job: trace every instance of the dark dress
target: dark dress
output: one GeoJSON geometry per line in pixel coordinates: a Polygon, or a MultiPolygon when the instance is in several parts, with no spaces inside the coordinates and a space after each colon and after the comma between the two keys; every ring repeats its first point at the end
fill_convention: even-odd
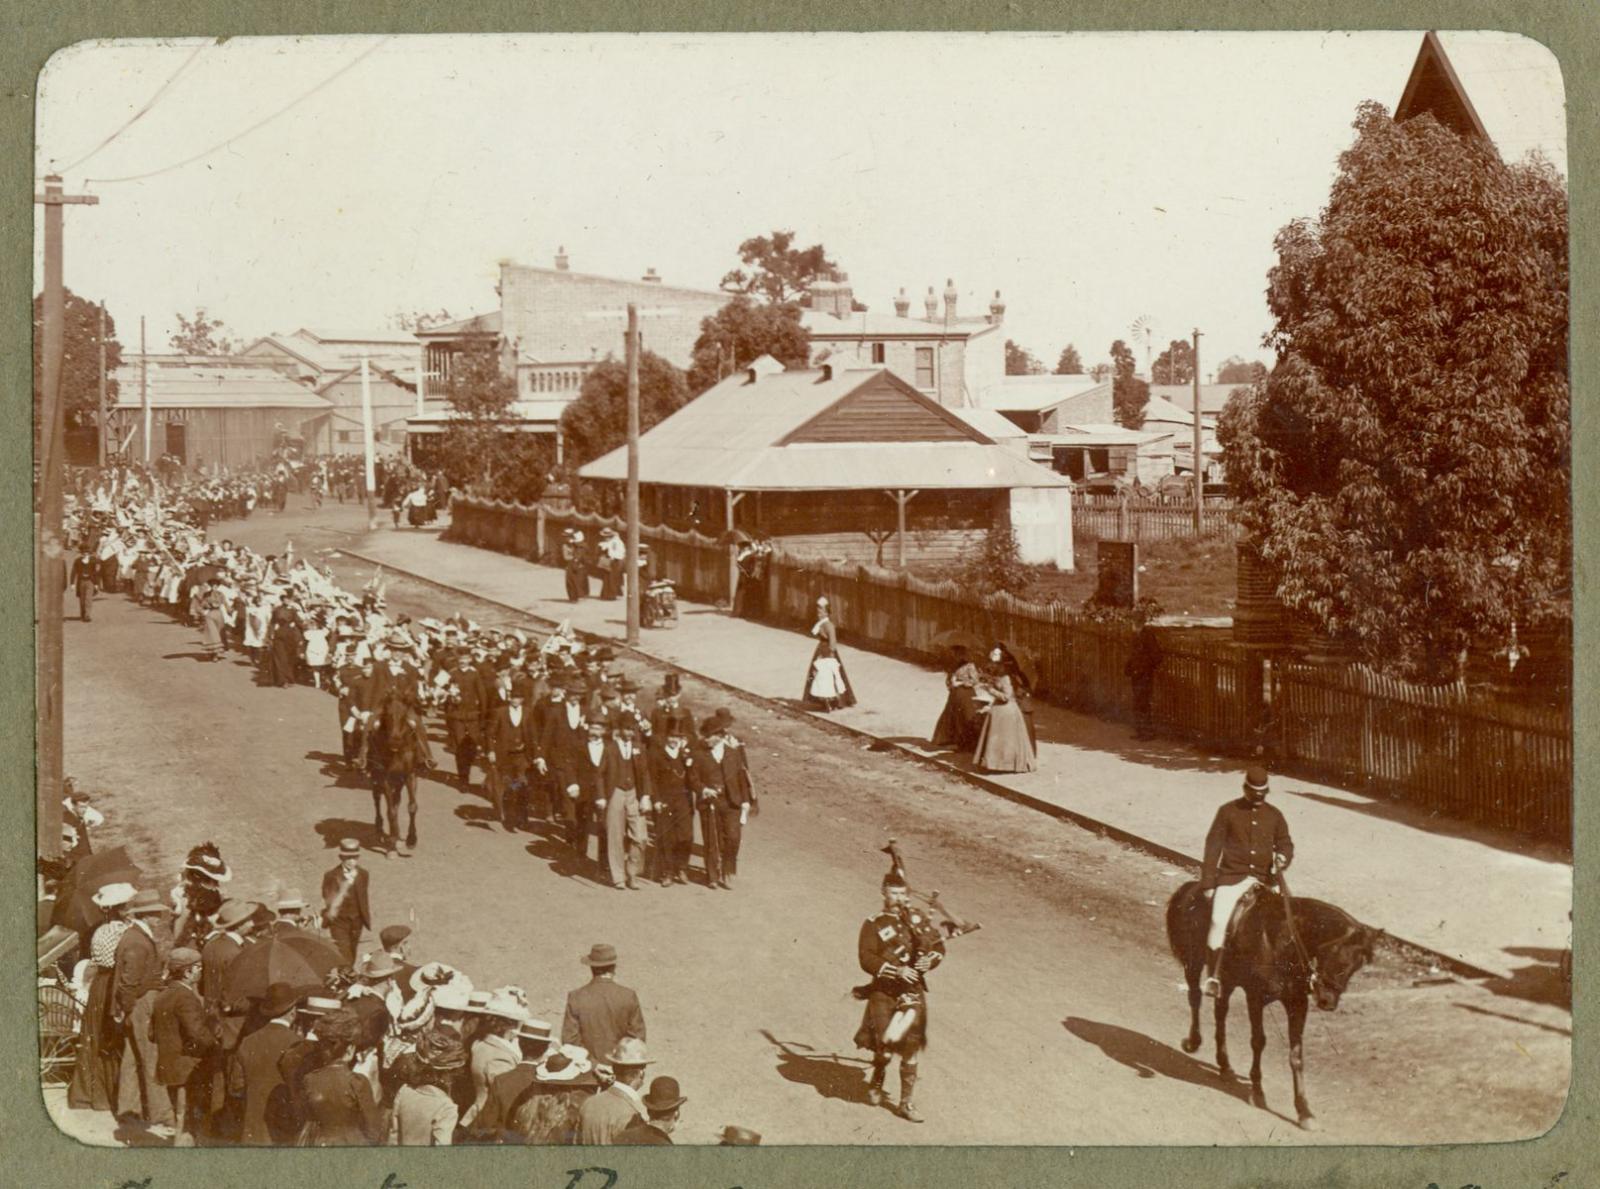
{"type": "Polygon", "coordinates": [[[100,925],[91,942],[90,951],[95,960],[95,968],[83,1014],[78,1046],[78,1055],[68,1093],[69,1108],[110,1111],[114,1109],[125,1037],[121,1028],[111,1017],[112,992],[114,987],[113,964],[99,959],[114,955],[117,942],[128,927],[124,921],[100,925]]]}
{"type": "Polygon", "coordinates": [[[948,690],[947,701],[930,739],[935,748],[974,751],[983,722],[983,715],[975,693],[979,678],[977,667],[968,662],[961,665],[947,677],[948,690]]]}
{"type": "Polygon", "coordinates": [[[298,669],[303,650],[303,637],[291,614],[285,612],[280,616],[275,614],[268,654],[266,679],[269,685],[284,686],[296,684],[298,677],[298,669]]]}
{"type": "Polygon", "coordinates": [[[300,1085],[307,1121],[299,1146],[332,1147],[382,1144],[387,1137],[383,1117],[369,1080],[341,1062],[335,1062],[306,1075],[300,1085]]]}
{"type": "Polygon", "coordinates": [[[854,706],[857,701],[837,650],[836,632],[830,617],[823,616],[811,631],[820,639],[809,664],[801,699],[805,705],[831,709],[854,706]],[[834,687],[830,697],[818,692],[819,661],[833,661],[832,665],[822,667],[824,672],[823,682],[834,687]]]}

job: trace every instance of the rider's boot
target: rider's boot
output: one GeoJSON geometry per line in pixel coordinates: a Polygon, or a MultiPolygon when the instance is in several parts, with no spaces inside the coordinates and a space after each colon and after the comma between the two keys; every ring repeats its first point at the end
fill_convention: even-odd
{"type": "Polygon", "coordinates": [[[917,1123],[924,1122],[923,1117],[914,1107],[913,1094],[917,1078],[917,1070],[915,1064],[908,1064],[902,1059],[900,1070],[901,1096],[898,1111],[901,1117],[910,1122],[917,1123]]]}
{"type": "Polygon", "coordinates": [[[883,1089],[888,1063],[887,1057],[881,1058],[875,1057],[873,1062],[871,1075],[867,1092],[867,1100],[871,1106],[881,1106],[884,1100],[884,1093],[883,1089]]]}
{"type": "Polygon", "coordinates": [[[1204,976],[1202,982],[1202,990],[1205,995],[1215,997],[1220,994],[1220,982],[1217,975],[1220,958],[1220,950],[1207,948],[1204,976]]]}

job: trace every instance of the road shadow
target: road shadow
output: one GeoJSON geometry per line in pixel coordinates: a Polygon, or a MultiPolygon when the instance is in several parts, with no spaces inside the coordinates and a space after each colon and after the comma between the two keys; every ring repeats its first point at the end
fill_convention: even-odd
{"type": "Polygon", "coordinates": [[[142,1121],[128,1119],[118,1121],[112,1136],[118,1142],[128,1147],[154,1147],[169,1148],[173,1146],[171,1138],[152,1133],[142,1121]]]}
{"type": "Polygon", "coordinates": [[[1572,1038],[1572,1030],[1506,1013],[1499,1012],[1469,1004],[1456,1002],[1453,1006],[1477,1015],[1488,1016],[1521,1024],[1569,1038],[1572,1038]]]}
{"type": "Polygon", "coordinates": [[[453,811],[456,817],[472,828],[488,831],[496,830],[500,826],[500,822],[492,807],[488,805],[458,804],[453,811]]]}
{"type": "MultiPolygon", "coordinates": [[[[1187,1055],[1144,1034],[1120,1026],[1069,1016],[1062,1025],[1075,1037],[1098,1048],[1107,1056],[1133,1071],[1141,1078],[1163,1077],[1224,1094],[1246,1104],[1251,1104],[1251,1088],[1246,1080],[1224,1080],[1215,1067],[1187,1055]]],[[[1290,1123],[1296,1121],[1257,1102],[1257,1107],[1290,1123]]]]}
{"type": "Polygon", "coordinates": [[[546,863],[551,873],[559,877],[586,883],[599,887],[610,888],[610,878],[596,861],[574,851],[559,832],[546,832],[536,826],[535,837],[526,843],[525,849],[528,854],[546,863]]]}
{"type": "Polygon", "coordinates": [[[388,850],[377,827],[372,820],[360,821],[343,818],[327,818],[314,823],[314,828],[322,839],[325,849],[337,850],[344,838],[355,838],[362,850],[386,855],[388,850]]]}
{"type": "Polygon", "coordinates": [[[161,655],[162,660],[187,659],[202,662],[212,663],[213,659],[209,653],[202,651],[197,652],[178,652],[161,655]]]}
{"type": "Polygon", "coordinates": [[[1479,981],[1479,985],[1499,996],[1570,1010],[1572,1005],[1571,987],[1562,976],[1559,963],[1562,951],[1532,947],[1511,947],[1503,951],[1509,954],[1536,958],[1534,963],[1514,968],[1508,976],[1497,976],[1479,981]]]}
{"type": "Polygon", "coordinates": [[[1403,825],[1432,834],[1475,842],[1501,851],[1550,862],[1571,862],[1571,851],[1560,845],[1489,828],[1464,820],[1451,819],[1401,801],[1378,798],[1358,802],[1292,787],[1286,781],[1281,791],[1312,801],[1403,825]]]}
{"type": "Polygon", "coordinates": [[[810,1087],[821,1097],[864,1106],[868,1105],[866,1072],[870,1069],[870,1060],[833,1053],[820,1053],[810,1046],[799,1042],[778,1040],[770,1031],[763,1029],[759,1032],[776,1050],[779,1075],[791,1083],[810,1087]]]}
{"type": "Polygon", "coordinates": [[[342,789],[365,789],[369,787],[366,778],[359,770],[347,767],[342,754],[315,750],[306,752],[303,758],[318,763],[320,775],[331,782],[331,787],[342,789]]]}

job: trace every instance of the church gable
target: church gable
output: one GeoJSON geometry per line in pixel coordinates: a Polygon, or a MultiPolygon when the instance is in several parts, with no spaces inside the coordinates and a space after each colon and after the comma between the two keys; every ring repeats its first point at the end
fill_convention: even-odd
{"type": "Polygon", "coordinates": [[[882,370],[846,396],[787,435],[778,445],[809,443],[882,442],[974,442],[987,445],[990,439],[882,370]]]}

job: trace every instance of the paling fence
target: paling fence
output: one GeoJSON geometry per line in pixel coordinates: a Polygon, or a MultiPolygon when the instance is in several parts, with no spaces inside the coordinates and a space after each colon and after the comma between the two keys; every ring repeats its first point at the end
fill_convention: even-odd
{"type": "MultiPolygon", "coordinates": [[[[1570,705],[1545,707],[1504,700],[1464,686],[1414,686],[1352,664],[1303,664],[1279,655],[1269,666],[1222,635],[1158,628],[1162,659],[1154,678],[1152,712],[1161,730],[1222,752],[1249,755],[1261,747],[1275,764],[1379,795],[1395,797],[1453,819],[1471,820],[1560,842],[1571,838],[1572,722],[1570,705]]],[[[809,629],[818,596],[828,597],[835,623],[846,642],[937,662],[934,639],[945,631],[965,630],[986,641],[1004,641],[1030,655],[1037,667],[1036,696],[1106,718],[1131,718],[1132,692],[1125,668],[1134,640],[1131,626],[1093,619],[1064,604],[1036,605],[1003,594],[979,597],[953,582],[927,581],[902,572],[777,552],[766,573],[768,622],[809,629]]],[[[590,542],[605,524],[624,531],[616,518],[457,497],[452,507],[451,538],[559,566],[562,529],[579,527],[590,542]]],[[[653,575],[670,578],[684,597],[701,602],[727,602],[731,594],[730,548],[712,537],[648,525],[640,534],[651,550],[653,575]]]]}
{"type": "MultiPolygon", "coordinates": [[[[1074,494],[1072,500],[1073,533],[1081,539],[1116,539],[1148,541],[1195,536],[1193,500],[1114,495],[1074,494]]],[[[1200,536],[1239,536],[1239,528],[1234,513],[1234,502],[1227,498],[1208,498],[1203,501],[1200,536]]]]}

